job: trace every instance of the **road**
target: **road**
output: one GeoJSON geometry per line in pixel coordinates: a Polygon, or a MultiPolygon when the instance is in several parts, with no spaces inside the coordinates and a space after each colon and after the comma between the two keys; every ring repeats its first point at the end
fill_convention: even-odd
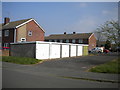
{"type": "Polygon", "coordinates": [[[96,73],[86,72],[86,70],[96,65],[98,65],[114,59],[118,57],[115,55],[101,55],[99,56],[88,56],[68,58],[51,60],[44,61],[43,63],[34,65],[22,65],[9,63],[3,62],[3,69],[2,73],[3,77],[2,87],[5,88],[116,88],[118,87],[118,83],[104,82],[95,81],[91,80],[87,80],[70,78],[65,78],[68,77],[76,77],[85,78],[98,79],[117,80],[118,75],[114,74],[104,74],[96,73]]]}

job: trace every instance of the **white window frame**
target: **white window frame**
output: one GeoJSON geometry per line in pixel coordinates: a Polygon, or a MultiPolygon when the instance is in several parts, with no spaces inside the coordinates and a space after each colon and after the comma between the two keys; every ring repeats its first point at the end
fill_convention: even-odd
{"type": "Polygon", "coordinates": [[[32,31],[28,31],[28,36],[32,36],[32,31]]]}
{"type": "Polygon", "coordinates": [[[21,42],[25,42],[26,40],[26,38],[21,38],[21,42]],[[23,39],[24,39],[24,40],[23,41],[23,39]]]}
{"type": "Polygon", "coordinates": [[[55,42],[57,42],[56,38],[54,41],[55,42]]]}
{"type": "Polygon", "coordinates": [[[83,40],[81,39],[79,39],[79,43],[83,43],[83,40]]]}
{"type": "Polygon", "coordinates": [[[64,40],[60,40],[61,44],[63,41],[64,40]]]}
{"type": "Polygon", "coordinates": [[[7,37],[9,36],[9,30],[5,30],[4,34],[6,38],[7,37]]]}
{"type": "Polygon", "coordinates": [[[76,40],[74,39],[72,39],[72,43],[75,43],[76,40]]]}
{"type": "Polygon", "coordinates": [[[4,47],[9,47],[9,43],[4,43],[4,47]]]}
{"type": "Polygon", "coordinates": [[[52,40],[49,40],[49,42],[52,42],[52,40]]]}
{"type": "Polygon", "coordinates": [[[69,39],[68,40],[67,38],[66,43],[69,43],[69,39]]]}

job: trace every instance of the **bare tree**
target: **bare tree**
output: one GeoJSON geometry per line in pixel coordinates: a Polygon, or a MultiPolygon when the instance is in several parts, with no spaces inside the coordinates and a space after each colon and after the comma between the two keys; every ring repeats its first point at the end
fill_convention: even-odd
{"type": "Polygon", "coordinates": [[[97,45],[100,46],[101,44],[101,42],[106,41],[106,37],[105,36],[102,32],[100,28],[98,28],[92,33],[94,33],[97,40],[97,45]]]}
{"type": "Polygon", "coordinates": [[[105,38],[108,38],[106,39],[110,41],[110,42],[115,44],[116,45],[120,45],[120,39],[119,41],[120,35],[120,27],[118,21],[112,21],[114,20],[105,22],[105,24],[100,26],[101,27],[97,28],[96,32],[100,35],[98,35],[98,40],[99,42],[102,38],[103,40],[103,36],[105,38]]]}

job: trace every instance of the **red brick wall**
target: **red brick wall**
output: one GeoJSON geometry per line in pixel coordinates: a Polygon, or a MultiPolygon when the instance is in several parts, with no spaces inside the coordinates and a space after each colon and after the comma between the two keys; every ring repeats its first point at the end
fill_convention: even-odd
{"type": "Polygon", "coordinates": [[[96,47],[96,39],[94,35],[94,33],[89,39],[89,50],[90,50],[96,47]]]}
{"type": "Polygon", "coordinates": [[[2,50],[2,56],[11,56],[9,54],[9,50],[2,50]]]}
{"type": "Polygon", "coordinates": [[[27,24],[26,28],[27,30],[26,37],[26,41],[44,41],[44,31],[40,28],[39,27],[33,20],[28,23],[27,24]],[[32,36],[28,36],[28,31],[32,31],[32,36]]]}

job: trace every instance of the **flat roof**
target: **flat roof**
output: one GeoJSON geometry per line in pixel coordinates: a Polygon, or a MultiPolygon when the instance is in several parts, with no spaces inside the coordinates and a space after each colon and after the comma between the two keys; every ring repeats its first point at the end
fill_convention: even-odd
{"type": "Polygon", "coordinates": [[[11,45],[14,44],[18,44],[16,45],[21,44],[56,44],[69,45],[77,45],[84,46],[88,46],[88,44],[79,44],[67,43],[63,43],[55,42],[51,42],[39,41],[33,41],[29,42],[22,42],[10,43],[11,45]]]}

